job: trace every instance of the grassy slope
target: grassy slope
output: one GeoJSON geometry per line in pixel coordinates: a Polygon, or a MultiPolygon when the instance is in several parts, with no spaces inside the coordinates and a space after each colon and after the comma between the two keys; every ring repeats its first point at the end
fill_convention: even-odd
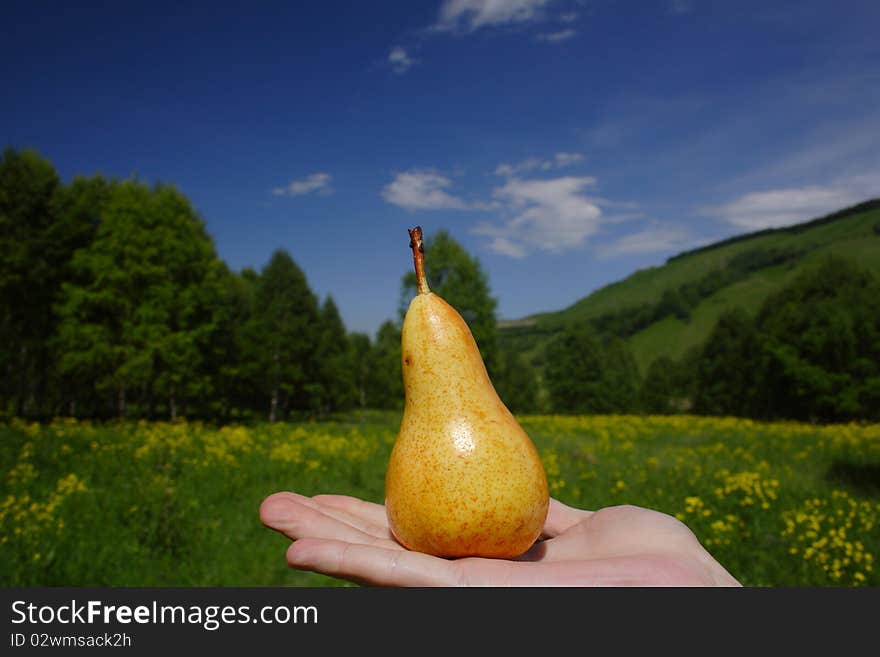
{"type": "Polygon", "coordinates": [[[782,287],[807,268],[815,266],[825,257],[834,255],[850,259],[880,275],[880,238],[873,229],[880,220],[880,208],[843,217],[797,232],[777,232],[749,237],[672,259],[662,266],[639,271],[624,279],[599,290],[561,311],[532,316],[526,326],[502,329],[500,338],[535,357],[554,333],[571,322],[588,321],[605,313],[656,303],[664,291],[698,279],[709,271],[724,267],[735,255],[751,250],[778,247],[803,249],[806,253],[796,260],[757,271],[703,300],[693,311],[689,323],[668,317],[628,338],[636,359],[642,371],[662,352],[677,357],[705,340],[718,317],[727,308],[737,306],[754,313],[769,295],[782,287]]]}

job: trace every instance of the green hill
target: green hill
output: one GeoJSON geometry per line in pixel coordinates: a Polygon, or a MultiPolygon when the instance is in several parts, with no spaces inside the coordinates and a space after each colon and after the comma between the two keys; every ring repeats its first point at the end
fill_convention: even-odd
{"type": "Polygon", "coordinates": [[[656,357],[663,354],[676,358],[704,342],[719,316],[726,308],[739,307],[752,314],[758,310],[764,300],[808,268],[816,266],[829,255],[849,259],[880,277],[880,199],[874,199],[823,217],[792,226],[740,235],[669,258],[664,265],[638,271],[624,279],[600,289],[562,310],[499,323],[499,339],[502,347],[525,353],[540,369],[544,344],[568,324],[587,321],[602,332],[619,336],[628,341],[642,374],[656,357]]]}

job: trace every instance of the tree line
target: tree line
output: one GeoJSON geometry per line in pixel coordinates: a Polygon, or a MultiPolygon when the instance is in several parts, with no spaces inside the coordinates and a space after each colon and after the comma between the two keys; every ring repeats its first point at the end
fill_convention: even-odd
{"type": "Polygon", "coordinates": [[[304,272],[284,249],[277,250],[262,270],[232,271],[218,256],[212,239],[190,202],[172,185],[81,176],[64,185],[52,165],[33,151],[6,148],[0,168],[0,412],[29,418],[53,416],[175,418],[184,416],[223,420],[257,418],[276,420],[298,413],[318,415],[357,406],[387,407],[402,403],[399,375],[399,329],[389,320],[374,337],[347,331],[332,295],[320,300],[310,288],[304,272]]]}
{"type": "MultiPolygon", "coordinates": [[[[203,220],[175,186],[83,175],[63,184],[53,166],[34,151],[6,148],[0,168],[0,414],[39,418],[66,415],[81,417],[203,418],[218,421],[279,420],[295,416],[317,416],[357,408],[400,409],[404,401],[400,365],[400,327],[417,284],[411,270],[402,275],[398,316],[384,322],[373,336],[347,330],[332,295],[319,300],[305,274],[285,249],[276,250],[262,270],[232,271],[218,255],[203,220]]],[[[641,320],[631,316],[565,326],[533,359],[498,338],[496,302],[481,264],[444,230],[429,236],[426,272],[431,289],[446,299],[468,321],[498,394],[514,412],[602,413],[683,412],[817,420],[880,419],[880,284],[868,273],[843,260],[810,271],[769,300],[754,317],[734,308],[722,315],[707,342],[677,361],[661,356],[642,377],[625,340],[641,320]]],[[[759,265],[792,258],[796,253],[749,253],[727,274],[712,272],[658,300],[649,312],[689,315],[689,309],[729,277],[741,277],[759,265]]]]}
{"type": "Polygon", "coordinates": [[[705,343],[677,360],[665,355],[655,359],[642,378],[621,337],[599,333],[591,323],[570,325],[546,346],[545,356],[551,408],[569,412],[625,412],[672,413],[689,412],[708,415],[728,415],[768,420],[789,419],[816,422],[880,420],[880,282],[868,271],[845,259],[829,257],[806,269],[794,281],[767,299],[753,316],[738,307],[723,311],[705,343]]]}
{"type": "Polygon", "coordinates": [[[753,273],[765,268],[781,265],[801,258],[804,254],[804,249],[779,247],[749,249],[734,255],[723,267],[710,270],[696,279],[663,291],[657,302],[644,304],[602,314],[591,320],[591,324],[601,333],[626,338],[667,317],[672,317],[686,322],[690,320],[691,312],[703,301],[722,289],[743,280],[753,273]]]}
{"type": "MultiPolygon", "coordinates": [[[[320,300],[310,288],[306,275],[286,250],[278,248],[260,272],[248,267],[236,273],[220,258],[202,220],[185,196],[172,185],[83,175],[63,184],[51,163],[32,150],[5,149],[0,166],[0,415],[45,418],[63,415],[98,418],[202,418],[221,421],[317,416],[357,408],[402,409],[404,398],[400,365],[400,333],[405,310],[416,289],[412,271],[402,276],[400,316],[384,321],[374,336],[347,330],[332,295],[320,300]]],[[[521,408],[530,408],[536,386],[529,367],[520,359],[503,357],[496,345],[496,304],[481,264],[444,230],[432,236],[427,271],[432,288],[456,306],[470,324],[495,383],[521,408]]]]}

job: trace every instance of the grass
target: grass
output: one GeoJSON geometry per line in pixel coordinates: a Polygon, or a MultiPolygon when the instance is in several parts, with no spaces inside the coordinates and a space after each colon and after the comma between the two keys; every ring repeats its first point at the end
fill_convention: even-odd
{"type": "Polygon", "coordinates": [[[801,269],[795,270],[785,265],[762,270],[743,280],[724,288],[701,302],[692,312],[688,322],[668,316],[630,337],[628,341],[640,372],[644,375],[655,358],[661,353],[678,360],[692,348],[702,346],[724,311],[736,308],[741,308],[754,315],[768,296],[790,282],[801,269]]]}
{"type": "Polygon", "coordinates": [[[803,252],[800,257],[785,264],[761,269],[703,299],[692,311],[688,323],[668,317],[627,338],[640,370],[644,373],[654,359],[661,355],[682,356],[689,348],[703,345],[723,309],[738,307],[753,315],[769,295],[781,289],[806,269],[817,266],[827,256],[843,257],[880,276],[880,238],[874,227],[880,223],[880,209],[872,209],[845,216],[828,223],[809,227],[801,232],[782,232],[762,234],[669,260],[666,264],[638,271],[624,279],[597,290],[567,308],[556,312],[539,314],[516,322],[507,322],[498,336],[510,349],[524,353],[532,362],[540,362],[540,355],[546,342],[568,324],[592,320],[610,312],[618,312],[657,302],[664,292],[698,280],[708,272],[722,268],[738,254],[757,249],[779,249],[803,252]]]}
{"type": "MultiPolygon", "coordinates": [[[[45,426],[15,421],[0,426],[0,585],[148,586],[255,585],[332,586],[346,582],[288,569],[283,557],[289,540],[260,526],[256,510],[264,496],[280,490],[347,493],[378,502],[382,500],[385,464],[397,431],[400,414],[368,412],[326,422],[215,428],[195,423],[120,423],[105,425],[59,420],[45,426]]],[[[745,584],[773,586],[880,586],[876,559],[880,551],[880,425],[815,426],[790,423],[765,424],[730,418],[615,416],[527,416],[520,419],[542,454],[553,496],[584,509],[631,502],[682,518],[723,565],[745,584]]]]}
{"type": "Polygon", "coordinates": [[[641,270],[622,280],[600,289],[564,310],[539,316],[539,321],[555,324],[591,319],[608,312],[613,312],[657,301],[665,290],[678,288],[682,285],[696,280],[708,272],[725,266],[735,256],[749,250],[780,248],[805,251],[807,256],[796,262],[810,266],[818,258],[832,253],[842,257],[853,258],[876,273],[880,273],[880,239],[872,229],[880,219],[880,210],[871,210],[844,217],[834,222],[814,227],[801,233],[789,234],[781,233],[758,236],[668,261],[665,265],[641,270]]]}

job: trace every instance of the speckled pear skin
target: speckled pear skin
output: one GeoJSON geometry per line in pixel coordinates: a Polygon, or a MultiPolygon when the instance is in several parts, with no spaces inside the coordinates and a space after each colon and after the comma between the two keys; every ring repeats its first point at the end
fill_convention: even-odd
{"type": "Polygon", "coordinates": [[[474,556],[512,558],[528,550],[540,534],[548,511],[549,498],[546,475],[535,445],[497,395],[470,330],[458,312],[435,293],[420,293],[411,301],[402,329],[402,366],[406,402],[400,430],[386,472],[386,506],[390,527],[396,539],[409,549],[444,557],[474,556]]]}

